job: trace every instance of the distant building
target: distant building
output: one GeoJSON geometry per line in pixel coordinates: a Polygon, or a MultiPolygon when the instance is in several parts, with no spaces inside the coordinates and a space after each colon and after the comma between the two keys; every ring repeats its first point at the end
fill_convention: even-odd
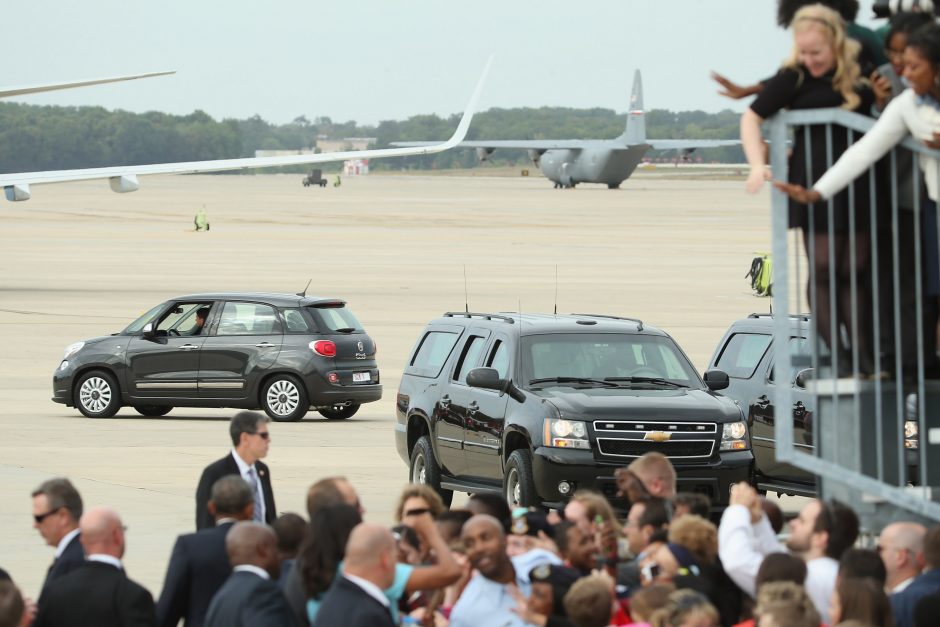
{"type": "Polygon", "coordinates": [[[368,149],[369,145],[375,142],[377,138],[346,138],[340,139],[318,138],[316,143],[316,147],[320,153],[324,153],[365,150],[368,149]]]}
{"type": "Polygon", "coordinates": [[[255,150],[255,158],[266,157],[275,157],[286,156],[305,155],[316,154],[316,149],[307,148],[309,149],[287,150],[255,150]]]}

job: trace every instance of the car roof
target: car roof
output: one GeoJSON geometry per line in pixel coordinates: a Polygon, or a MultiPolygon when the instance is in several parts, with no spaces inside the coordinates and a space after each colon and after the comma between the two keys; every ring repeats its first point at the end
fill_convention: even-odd
{"type": "MultiPolygon", "coordinates": [[[[731,332],[746,332],[769,333],[773,333],[774,317],[771,313],[752,313],[746,318],[740,319],[733,322],[728,331],[731,332]]],[[[789,314],[788,319],[791,330],[795,330],[801,328],[808,328],[811,321],[811,314],[789,314]]]]}
{"type": "Polygon", "coordinates": [[[498,313],[447,312],[430,324],[469,326],[472,322],[473,326],[514,332],[519,327],[524,335],[552,333],[627,333],[648,335],[667,336],[665,332],[655,327],[650,326],[638,319],[599,314],[553,314],[504,312],[498,313]],[[516,323],[522,326],[515,327],[516,323]]]}
{"type": "Polygon", "coordinates": [[[345,306],[346,301],[336,298],[331,298],[309,295],[301,296],[296,294],[255,292],[224,292],[220,293],[206,293],[190,294],[174,298],[171,300],[238,300],[259,302],[282,307],[291,307],[317,305],[322,305],[335,302],[335,306],[345,306]]]}

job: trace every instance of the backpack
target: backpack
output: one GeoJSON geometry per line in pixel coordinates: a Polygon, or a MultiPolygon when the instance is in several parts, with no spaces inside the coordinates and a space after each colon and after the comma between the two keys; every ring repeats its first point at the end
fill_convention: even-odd
{"type": "Polygon", "coordinates": [[[756,257],[752,260],[750,269],[744,278],[750,278],[752,288],[758,296],[772,296],[772,258],[768,253],[761,256],[756,257]]]}

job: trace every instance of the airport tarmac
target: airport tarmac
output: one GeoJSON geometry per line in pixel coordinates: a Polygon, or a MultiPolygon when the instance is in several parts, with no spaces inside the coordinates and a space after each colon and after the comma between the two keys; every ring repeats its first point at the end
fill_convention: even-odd
{"type": "Polygon", "coordinates": [[[114,419],[92,420],[51,401],[51,376],[68,343],[118,331],[145,310],[167,298],[200,291],[300,291],[311,278],[310,294],[343,297],[376,341],[384,388],[383,401],[364,406],[352,420],[328,423],[313,412],[302,423],[272,424],[270,464],[278,510],[304,512],[304,490],[319,477],[343,473],[358,487],[370,521],[390,522],[397,494],[407,479],[407,469],[393,447],[394,401],[402,366],[425,322],[447,310],[464,310],[466,289],[470,311],[551,311],[557,299],[558,312],[608,313],[640,318],[673,334],[701,372],[730,321],[754,311],[768,311],[770,301],[753,296],[744,277],[754,253],[770,249],[769,194],[745,195],[742,181],[687,180],[640,171],[615,192],[596,185],[556,191],[545,179],[420,176],[344,177],[342,188],[303,188],[300,175],[150,177],[142,180],[142,191],[120,196],[100,182],[34,187],[32,201],[3,204],[0,210],[0,388],[5,407],[0,412],[0,478],[3,506],[0,510],[0,561],[30,596],[36,595],[54,553],[32,528],[30,491],[46,478],[63,474],[74,480],[87,505],[114,505],[128,526],[126,563],[129,575],[158,595],[175,536],[194,529],[194,491],[202,467],[228,453],[227,420],[232,410],[177,409],[164,418],[145,418],[126,408],[114,419]],[[205,203],[212,231],[193,232],[193,215],[205,203]]]}

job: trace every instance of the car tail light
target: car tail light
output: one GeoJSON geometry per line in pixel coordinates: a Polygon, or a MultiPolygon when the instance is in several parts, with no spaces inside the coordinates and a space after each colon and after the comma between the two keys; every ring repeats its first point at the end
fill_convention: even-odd
{"type": "Polygon", "coordinates": [[[310,342],[309,346],[312,351],[318,355],[326,357],[335,357],[337,353],[336,345],[333,341],[325,340],[310,342]]]}

